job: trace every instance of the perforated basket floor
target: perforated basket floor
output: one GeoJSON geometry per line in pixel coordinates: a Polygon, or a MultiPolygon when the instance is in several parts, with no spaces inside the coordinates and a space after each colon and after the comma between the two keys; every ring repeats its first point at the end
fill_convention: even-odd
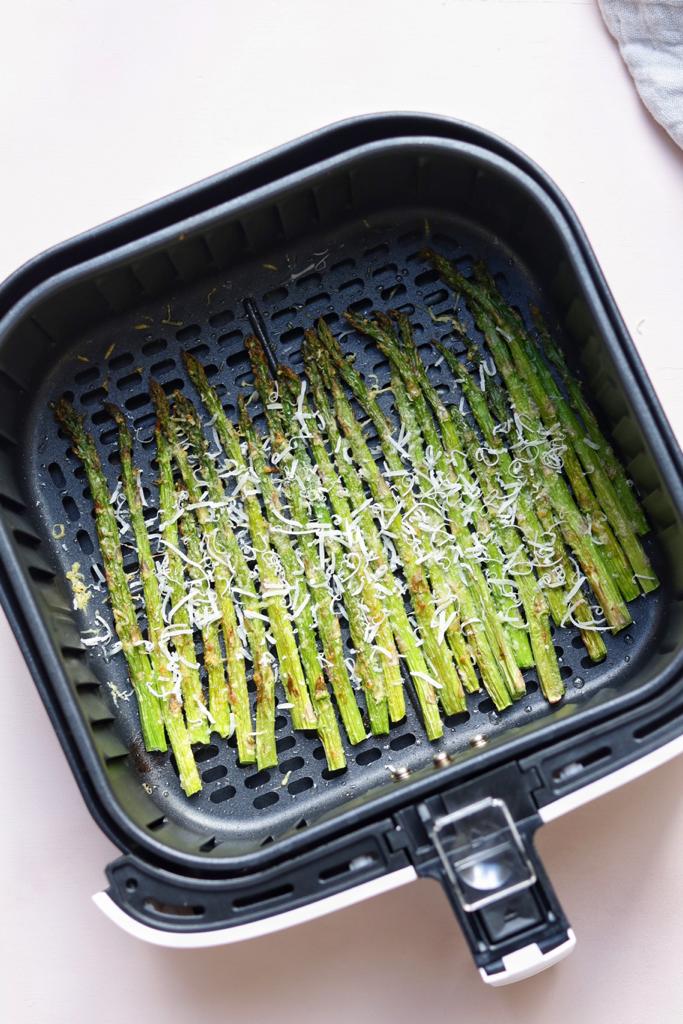
{"type": "MultiPolygon", "coordinates": [[[[446,365],[436,366],[430,338],[445,338],[457,345],[446,326],[429,318],[453,309],[453,298],[418,256],[426,236],[436,248],[466,265],[471,257],[485,257],[509,298],[525,310],[530,298],[543,307],[543,300],[524,271],[496,241],[461,221],[427,209],[381,215],[334,231],[308,237],[299,249],[274,248],[267,257],[230,272],[206,276],[155,301],[148,300],[81,337],[58,364],[32,403],[27,449],[32,460],[25,473],[55,561],[63,574],[77,561],[95,584],[98,547],[84,472],[53,423],[48,403],[66,392],[95,434],[113,490],[118,470],[116,431],[101,405],[106,398],[125,408],[138,434],[136,453],[152,515],[156,494],[152,436],[154,417],[148,396],[148,377],[155,376],[169,394],[179,387],[195,397],[182,371],[181,351],[194,352],[207,367],[211,380],[223,389],[227,413],[234,416],[236,393],[251,382],[243,341],[252,328],[243,300],[254,300],[273,348],[283,362],[299,369],[302,331],[322,314],[339,334],[342,311],[397,307],[409,311],[433,380],[449,400],[457,398],[446,365]]],[[[276,717],[278,767],[264,772],[236,764],[234,741],[215,740],[197,752],[205,788],[189,801],[181,793],[170,755],[148,755],[140,748],[134,700],[117,699],[114,692],[130,693],[123,657],[106,662],[95,654],[81,652],[76,638],[61,651],[77,665],[75,685],[83,708],[92,700],[94,728],[110,736],[108,768],[131,761],[156,810],[144,824],[157,834],[180,823],[196,835],[196,849],[208,852],[226,842],[231,849],[252,849],[312,822],[376,787],[391,785],[391,768],[424,768],[438,751],[466,751],[474,737],[521,729],[550,712],[532,672],[526,672],[528,696],[499,716],[484,693],[469,697],[467,713],[447,720],[443,740],[427,742],[414,704],[409,702],[407,716],[387,737],[370,739],[348,751],[348,769],[330,776],[317,738],[292,731],[286,712],[276,717]]],[[[644,658],[661,617],[662,597],[657,593],[632,605],[633,627],[616,637],[606,634],[608,657],[601,665],[590,663],[575,630],[556,630],[554,638],[567,690],[564,705],[591,701],[599,690],[605,697],[633,673],[644,658]]],[[[349,335],[342,344],[355,351],[357,368],[384,381],[386,366],[373,344],[349,335]]],[[[91,628],[96,611],[109,618],[102,590],[80,618],[81,629],[91,628]]]]}

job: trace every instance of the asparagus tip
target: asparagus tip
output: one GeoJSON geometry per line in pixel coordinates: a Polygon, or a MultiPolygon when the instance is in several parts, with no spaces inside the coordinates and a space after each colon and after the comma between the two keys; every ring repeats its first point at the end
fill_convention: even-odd
{"type": "Polygon", "coordinates": [[[115,421],[119,427],[126,427],[126,420],[122,410],[115,404],[111,402],[103,402],[103,408],[115,421]]]}

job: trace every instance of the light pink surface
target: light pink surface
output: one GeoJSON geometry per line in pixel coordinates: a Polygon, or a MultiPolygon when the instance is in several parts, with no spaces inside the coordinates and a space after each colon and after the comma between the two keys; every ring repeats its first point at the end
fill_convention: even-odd
{"type": "MultiPolygon", "coordinates": [[[[0,277],[49,244],[297,135],[353,113],[400,108],[448,113],[490,128],[524,149],[553,176],[578,211],[679,438],[683,438],[682,276],[683,180],[681,155],[645,111],[592,2],[498,0],[349,2],[343,6],[298,0],[282,3],[105,3],[31,1],[4,7],[0,66],[2,163],[0,277]]],[[[17,775],[2,791],[0,1017],[14,1024],[144,1024],[225,1021],[413,1024],[419,1020],[541,1024],[679,1022],[683,1011],[680,951],[683,940],[683,761],[678,761],[542,830],[539,847],[579,940],[575,954],[554,970],[508,990],[486,991],[477,976],[450,910],[437,886],[425,881],[298,929],[231,948],[179,954],[141,945],[115,930],[89,902],[116,850],[97,831],[83,805],[5,621],[0,623],[3,694],[3,776],[17,775]]]]}

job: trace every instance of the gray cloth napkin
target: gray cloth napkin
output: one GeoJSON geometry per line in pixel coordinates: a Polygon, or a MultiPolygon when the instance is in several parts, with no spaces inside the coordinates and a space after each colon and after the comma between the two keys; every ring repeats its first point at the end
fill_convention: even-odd
{"type": "Polygon", "coordinates": [[[607,27],[618,43],[622,56],[630,71],[642,100],[656,119],[683,149],[683,0],[598,0],[607,27]]]}

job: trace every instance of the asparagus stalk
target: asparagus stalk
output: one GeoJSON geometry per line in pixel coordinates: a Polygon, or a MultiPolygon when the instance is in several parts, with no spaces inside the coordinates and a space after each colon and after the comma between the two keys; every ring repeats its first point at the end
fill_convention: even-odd
{"type": "MultiPolygon", "coordinates": [[[[647,523],[623,470],[614,453],[601,432],[596,419],[584,398],[579,385],[569,371],[563,355],[551,337],[538,309],[533,307],[531,311],[549,360],[558,370],[568,389],[569,402],[560,390],[518,312],[507,305],[482,263],[475,266],[474,279],[498,311],[501,321],[508,325],[557,408],[560,421],[586,473],[590,476],[597,498],[618,536],[629,559],[643,557],[638,544],[629,552],[629,545],[634,543],[630,533],[648,533],[647,523]],[[583,417],[588,436],[584,436],[583,430],[576,417],[576,413],[583,417]],[[596,461],[590,450],[599,452],[600,458],[596,461]]],[[[659,581],[645,576],[643,582],[653,584],[650,590],[656,589],[659,581]]]]}
{"type": "MultiPolygon", "coordinates": [[[[344,659],[344,646],[338,620],[335,614],[328,585],[317,556],[317,549],[310,538],[301,538],[301,554],[290,544],[294,559],[286,569],[293,579],[300,570],[299,561],[300,556],[308,588],[301,591],[301,603],[296,616],[302,630],[308,634],[316,623],[323,650],[325,667],[349,742],[358,743],[366,738],[366,729],[362,721],[344,659]],[[312,614],[307,599],[307,594],[313,609],[312,614]]],[[[262,442],[247,412],[246,400],[240,397],[240,425],[248,445],[251,462],[260,479],[267,513],[273,526],[282,525],[283,507],[278,490],[273,484],[269,474],[262,442]]],[[[289,538],[283,533],[276,535],[289,545],[289,538]]]]}
{"type": "MultiPolygon", "coordinates": [[[[494,607],[487,582],[473,551],[473,541],[464,517],[461,500],[457,500],[450,494],[447,498],[449,524],[457,543],[463,552],[484,617],[484,628],[494,643],[508,690],[513,698],[525,693],[525,685],[517,664],[517,659],[494,607]]],[[[429,411],[423,401],[418,389],[412,389],[411,397],[420,429],[429,440],[444,476],[459,486],[461,479],[471,487],[471,477],[462,456],[460,443],[447,411],[436,395],[434,410],[440,423],[444,444],[443,448],[432,425],[429,411]],[[457,479],[452,477],[454,469],[457,479]]],[[[390,440],[391,426],[376,401],[370,400],[367,389],[360,375],[345,358],[328,328],[319,327],[323,334],[328,352],[357,399],[371,417],[379,435],[385,458],[390,466],[400,469],[400,460],[390,440]]],[[[370,334],[384,352],[392,358],[405,383],[414,381],[414,375],[419,369],[413,359],[409,365],[387,334],[376,325],[347,314],[347,319],[357,329],[370,334]]],[[[433,398],[431,386],[420,377],[419,383],[426,397],[433,398]]]]}
{"type": "MultiPolygon", "coordinates": [[[[443,345],[438,345],[465,397],[488,447],[497,460],[496,468],[503,485],[509,492],[507,499],[514,495],[517,522],[528,543],[531,560],[535,562],[554,621],[559,626],[565,625],[568,613],[573,613],[576,622],[590,623],[593,617],[587,602],[580,589],[579,575],[567,554],[561,534],[556,525],[551,506],[544,492],[536,494],[530,465],[518,460],[515,464],[502,442],[489,406],[489,397],[497,388],[496,382],[489,378],[484,391],[477,387],[467,371],[454,354],[443,345]],[[565,586],[556,585],[557,574],[565,586]],[[530,490],[525,490],[524,481],[525,477],[530,486],[530,490]],[[514,466],[522,472],[519,478],[514,466]]],[[[606,656],[606,647],[600,633],[591,628],[580,631],[591,660],[600,661],[606,656]]],[[[477,366],[481,361],[478,353],[472,346],[467,354],[477,366]]]]}
{"type": "MultiPolygon", "coordinates": [[[[352,566],[342,584],[346,587],[352,586],[351,579],[358,578],[358,592],[361,593],[373,627],[376,631],[376,644],[381,653],[389,718],[392,723],[402,720],[406,712],[401,668],[389,617],[383,606],[383,599],[369,565],[366,545],[352,514],[348,500],[338,480],[333,477],[330,482],[337,483],[331,490],[325,489],[342,531],[345,537],[352,566]]],[[[285,367],[281,367],[278,374],[279,387],[288,390],[290,404],[299,402],[304,417],[308,422],[307,429],[310,446],[319,467],[324,445],[317,429],[314,416],[310,414],[302,382],[294,372],[285,367]]]]}
{"type": "MultiPolygon", "coordinates": [[[[437,345],[458,383],[480,428],[490,456],[495,459],[496,470],[502,481],[502,485],[509,493],[502,495],[498,506],[491,509],[492,515],[509,517],[509,506],[514,505],[514,519],[527,541],[532,561],[546,587],[545,595],[555,622],[560,626],[566,613],[564,589],[561,585],[562,574],[555,571],[561,564],[563,545],[558,533],[552,532],[550,545],[536,511],[532,498],[512,469],[512,459],[496,432],[496,426],[489,412],[484,392],[476,386],[469,374],[453,353],[442,345],[437,345]]],[[[476,360],[476,352],[472,351],[471,359],[476,360]]]]}
{"type": "Polygon", "coordinates": [[[632,528],[640,535],[647,534],[649,527],[646,518],[624,469],[614,452],[609,442],[602,432],[596,417],[586,399],[579,383],[569,370],[563,353],[550,334],[537,307],[532,307],[532,313],[546,356],[558,371],[565,386],[575,413],[581,418],[586,429],[589,440],[596,446],[596,453],[613,485],[622,508],[632,528]]]}
{"type": "MultiPolygon", "coordinates": [[[[207,671],[210,713],[215,729],[224,737],[230,736],[233,727],[220,643],[220,635],[214,612],[213,592],[210,579],[205,567],[206,559],[202,546],[199,528],[195,514],[191,511],[183,513],[179,521],[180,530],[188,556],[188,575],[194,586],[190,588],[189,594],[193,600],[193,616],[201,631],[205,667],[207,671]]],[[[178,505],[182,502],[183,494],[179,483],[178,505]]]]}
{"type": "MultiPolygon", "coordinates": [[[[557,408],[538,377],[520,336],[519,321],[512,315],[506,315],[502,310],[501,304],[482,287],[459,273],[448,261],[430,252],[429,256],[445,282],[455,289],[464,293],[473,311],[477,325],[481,327],[481,316],[487,317],[495,332],[500,331],[509,347],[515,366],[539,413],[539,419],[561,444],[563,466],[580,508],[588,516],[592,532],[603,550],[603,557],[625,600],[631,600],[639,594],[639,588],[635,583],[629,562],[612,531],[604,512],[585,475],[579,458],[557,408]]],[[[591,474],[595,462],[590,455],[591,474]]],[[[595,474],[591,481],[596,484],[599,474],[595,474]]]]}
{"type": "Polygon", "coordinates": [[[547,418],[559,423],[590,480],[594,492],[629,562],[635,578],[633,590],[628,591],[629,595],[639,588],[645,593],[651,592],[660,585],[650,561],[627,516],[612,482],[595,450],[587,442],[585,434],[572,409],[557,385],[546,363],[528,335],[520,331],[513,337],[516,343],[512,351],[517,354],[518,366],[523,367],[534,393],[544,396],[547,418]]]}
{"type": "MultiPolygon", "coordinates": [[[[568,621],[579,627],[586,650],[593,661],[601,661],[606,655],[607,649],[600,631],[596,626],[592,609],[582,591],[586,577],[582,575],[576,560],[568,554],[571,549],[569,532],[562,529],[549,494],[544,473],[540,469],[538,455],[542,458],[546,453],[543,449],[544,437],[531,436],[528,420],[526,424],[517,416],[508,396],[496,378],[488,377],[485,394],[486,402],[491,416],[497,418],[500,431],[509,435],[513,427],[518,439],[510,443],[514,456],[511,466],[514,472],[519,472],[533,497],[539,520],[547,533],[558,532],[562,546],[562,570],[568,589],[563,617],[559,625],[566,626],[568,621]],[[529,459],[523,455],[528,445],[537,451],[537,457],[529,459]]],[[[472,347],[469,351],[470,359],[476,367],[481,360],[481,354],[472,347]]],[[[573,497],[567,488],[566,493],[573,504],[573,497]]]]}
{"type": "MultiPolygon", "coordinates": [[[[197,412],[191,402],[181,394],[174,395],[177,418],[196,455],[210,500],[216,504],[220,536],[227,558],[233,569],[235,582],[240,591],[244,606],[245,625],[255,665],[268,663],[269,671],[257,693],[256,727],[257,741],[261,732],[270,736],[274,728],[274,678],[268,657],[267,636],[260,601],[245,557],[239,545],[226,511],[226,491],[216,466],[208,454],[208,447],[197,412]]],[[[258,537],[257,565],[265,577],[262,597],[274,640],[280,667],[280,675],[288,700],[292,705],[292,721],[295,729],[315,729],[317,724],[300,661],[292,627],[282,595],[273,590],[281,585],[277,573],[272,573],[263,554],[264,548],[258,537]]]]}
{"type": "MultiPolygon", "coordinates": [[[[308,591],[302,593],[303,610],[298,611],[297,617],[306,633],[312,629],[312,624],[317,623],[325,660],[325,666],[347,736],[351,743],[358,743],[366,738],[366,730],[360,715],[344,660],[344,644],[325,576],[318,561],[316,549],[307,538],[302,538],[301,554],[308,591]],[[306,601],[306,592],[309,596],[315,614],[306,615],[310,610],[306,601]]],[[[282,524],[283,508],[278,490],[273,484],[269,474],[262,443],[247,412],[245,398],[240,399],[240,424],[248,445],[252,464],[261,481],[266,508],[272,525],[282,524]]],[[[292,547],[294,559],[288,571],[293,577],[299,569],[297,550],[292,547]]],[[[284,541],[288,541],[287,534],[279,534],[284,541]]]]}
{"type": "Polygon", "coordinates": [[[282,420],[289,442],[285,448],[285,472],[288,478],[291,507],[295,517],[301,523],[305,523],[309,506],[313,510],[315,520],[325,526],[324,539],[331,555],[336,581],[348,620],[351,639],[356,651],[356,665],[364,692],[371,730],[375,735],[389,732],[389,713],[385,675],[383,668],[384,658],[371,638],[373,613],[381,615],[381,611],[366,604],[367,592],[358,593],[345,586],[346,573],[342,547],[337,538],[341,536],[333,521],[327,505],[326,497],[312,466],[300,431],[292,431],[296,406],[286,386],[280,381],[279,394],[283,408],[282,420]],[[308,498],[308,506],[299,499],[308,498]]]}
{"type": "MultiPolygon", "coordinates": [[[[421,421],[427,442],[439,455],[441,465],[452,480],[456,480],[474,495],[474,523],[487,552],[488,579],[519,668],[533,667],[534,660],[525,625],[521,622],[515,599],[514,586],[509,577],[516,558],[515,551],[504,558],[487,512],[472,487],[472,476],[460,449],[460,438],[446,424],[447,452],[444,451],[425,401],[429,401],[440,423],[446,423],[445,406],[429,380],[424,365],[414,342],[411,326],[407,316],[394,313],[401,332],[402,349],[398,349],[388,317],[378,317],[378,325],[385,330],[384,337],[406,377],[415,396],[414,400],[421,411],[421,421]]],[[[475,573],[484,601],[482,610],[492,645],[501,640],[494,612],[486,599],[481,572],[476,565],[475,573]]],[[[453,498],[450,502],[451,524],[454,525],[453,498]]]]}
{"type": "MultiPolygon", "coordinates": [[[[240,490],[248,516],[253,546],[256,554],[261,580],[262,591],[274,591],[278,606],[284,604],[284,598],[276,592],[281,591],[283,581],[273,566],[272,559],[284,554],[286,565],[281,560],[287,585],[291,589],[292,583],[300,573],[295,554],[286,536],[272,532],[261,511],[257,488],[259,481],[258,474],[252,473],[243,453],[236,429],[225,413],[217,393],[210,384],[203,367],[190,353],[185,353],[183,359],[189,375],[213,420],[222,448],[235,464],[237,477],[243,485],[240,490]]],[[[299,613],[297,631],[301,663],[317,719],[319,732],[330,770],[341,769],[347,764],[334,711],[326,685],[316,646],[315,631],[310,610],[306,604],[303,619],[299,613]]],[[[246,407],[241,411],[246,415],[246,407]]]]}
{"type": "MultiPolygon", "coordinates": [[[[317,363],[324,382],[331,394],[339,427],[348,440],[359,469],[387,523],[391,525],[391,535],[403,565],[407,584],[412,597],[413,607],[424,643],[425,655],[432,672],[429,682],[437,687],[442,705],[447,714],[455,714],[465,709],[466,704],[461,682],[447,647],[441,643],[436,633],[437,611],[421,561],[422,548],[420,540],[404,519],[401,504],[379,470],[369,449],[359,425],[335,373],[327,351],[318,337],[308,334],[308,361],[317,363]]],[[[384,450],[388,463],[396,465],[390,443],[384,450]]]]}
{"type": "MultiPolygon", "coordinates": [[[[342,565],[341,548],[334,538],[336,532],[322,491],[316,478],[300,435],[288,440],[286,435],[287,427],[294,417],[293,405],[285,389],[279,394],[280,402],[274,403],[268,400],[274,386],[270,378],[264,351],[255,338],[249,338],[247,344],[257,387],[265,410],[274,450],[285,472],[287,493],[294,521],[287,527],[316,543],[323,562],[326,548],[330,554],[334,573],[338,578],[342,565]],[[282,404],[282,411],[273,408],[274,404],[282,404]]],[[[367,615],[358,596],[346,593],[343,603],[356,653],[355,665],[364,691],[371,733],[380,734],[388,732],[389,721],[383,674],[378,653],[367,638],[367,615]]]]}
{"type": "Polygon", "coordinates": [[[69,437],[75,454],[83,463],[93,500],[97,532],[116,630],[129,670],[131,682],[136,695],[144,744],[148,751],[165,751],[167,748],[161,702],[154,688],[154,673],[145,648],[124,568],[117,521],[111,503],[106,480],[93,438],[85,431],[82,418],[66,399],[61,399],[54,408],[55,417],[69,437]]]}
{"type": "MultiPolygon", "coordinates": [[[[443,683],[438,696],[446,714],[458,714],[464,701],[464,690],[465,682],[470,690],[478,689],[478,682],[472,666],[471,656],[461,632],[457,629],[453,615],[457,616],[457,597],[453,584],[453,579],[444,566],[447,557],[443,550],[436,551],[437,546],[426,533],[419,543],[430,562],[428,571],[433,591],[437,615],[432,622],[432,628],[443,635],[444,631],[455,660],[455,673],[443,683]]],[[[403,497],[407,496],[409,489],[406,476],[395,476],[396,488],[403,497]]],[[[392,447],[388,454],[395,474],[401,463],[392,447]]],[[[414,497],[411,493],[413,508],[417,508],[414,497]]],[[[403,525],[408,528],[408,514],[403,525]]],[[[319,332],[325,329],[320,321],[319,332]]],[[[429,514],[425,512],[423,519],[429,518],[429,514]]]]}
{"type": "MultiPolygon", "coordinates": [[[[481,596],[482,613],[493,645],[504,640],[495,611],[488,598],[486,582],[496,581],[491,585],[518,668],[533,666],[533,656],[525,626],[520,620],[507,563],[484,508],[479,500],[471,473],[462,452],[462,442],[453,423],[448,421],[448,411],[430,382],[414,341],[409,319],[401,314],[396,314],[403,346],[399,347],[388,318],[378,316],[378,343],[395,365],[412,397],[426,442],[437,454],[444,473],[473,495],[472,503],[475,526],[487,552],[488,581],[484,579],[478,563],[474,566],[474,577],[481,596]],[[442,428],[443,445],[436,431],[426,401],[432,408],[442,428]]],[[[462,545],[468,544],[459,512],[457,500],[451,497],[448,503],[451,526],[462,545]]],[[[522,692],[517,678],[513,675],[513,694],[522,692]]],[[[508,554],[514,564],[515,554],[508,554]]]]}
{"type": "MultiPolygon", "coordinates": [[[[420,509],[406,472],[392,442],[392,428],[365,386],[359,374],[354,394],[362,397],[361,405],[368,412],[374,413],[373,421],[379,430],[381,448],[399,496],[398,508],[403,510],[401,521],[404,540],[417,545],[418,565],[425,561],[427,576],[422,575],[433,591],[434,611],[431,627],[439,644],[445,635],[456,665],[453,673],[453,663],[448,659],[449,674],[441,684],[439,699],[447,715],[457,714],[464,700],[464,689],[473,692],[479,687],[472,665],[471,655],[455,620],[460,614],[459,604],[464,600],[457,567],[453,564],[452,551],[445,551],[443,543],[435,539],[440,526],[427,501],[420,509]]],[[[336,410],[353,414],[340,389],[335,391],[334,372],[336,362],[334,358],[336,341],[331,335],[323,320],[318,323],[318,337],[311,333],[307,339],[311,365],[316,359],[326,358],[324,377],[334,397],[336,410]],[[317,346],[318,356],[314,355],[317,346]]]]}
{"type": "MultiPolygon", "coordinates": [[[[548,606],[545,596],[534,575],[532,565],[523,553],[516,560],[515,579],[528,626],[535,665],[543,694],[550,703],[558,702],[565,692],[552,640],[548,606]]],[[[457,408],[452,408],[451,412],[471,462],[475,469],[486,502],[493,512],[501,497],[501,491],[494,468],[476,457],[480,446],[475,433],[457,408]]],[[[512,526],[499,524],[501,542],[506,552],[510,557],[521,550],[518,533],[512,526]]]]}
{"type": "Polygon", "coordinates": [[[104,407],[116,423],[118,428],[123,491],[130,511],[130,519],[137,551],[145,605],[149,640],[151,647],[149,655],[160,697],[165,727],[177,764],[181,786],[188,796],[201,790],[201,781],[193,756],[191,742],[208,742],[209,732],[206,716],[202,716],[196,724],[187,719],[187,729],[183,715],[183,707],[175,690],[162,607],[162,598],[144,516],[139,479],[133,463],[133,443],[132,436],[121,410],[109,402],[104,407]]]}
{"type": "MultiPolygon", "coordinates": [[[[469,639],[472,651],[476,659],[485,686],[497,707],[506,707],[509,699],[505,681],[499,670],[497,657],[490,645],[485,628],[481,629],[481,618],[469,589],[467,580],[463,579],[456,584],[457,600],[461,610],[462,619],[452,626],[459,631],[463,628],[469,639]],[[464,620],[465,626],[459,624],[464,620]]],[[[410,458],[415,466],[425,465],[425,453],[414,405],[409,398],[402,379],[395,377],[392,387],[399,416],[406,429],[410,458]]],[[[456,655],[456,661],[461,669],[461,659],[456,655]]],[[[465,654],[469,660],[469,650],[465,649],[465,654]]]]}
{"type": "MultiPolygon", "coordinates": [[[[166,439],[178,468],[191,505],[203,534],[212,567],[226,653],[229,702],[235,718],[235,728],[239,761],[246,764],[257,761],[259,768],[271,766],[277,763],[274,734],[270,729],[258,730],[255,738],[250,708],[244,660],[245,655],[239,633],[236,612],[232,597],[232,573],[221,550],[218,534],[219,523],[212,518],[200,484],[172,418],[169,402],[161,386],[156,381],[150,380],[150,392],[157,416],[159,429],[166,439]]],[[[275,687],[267,649],[254,659],[254,678],[257,688],[264,688],[266,697],[275,687]]]]}
{"type": "MultiPolygon", "coordinates": [[[[540,434],[530,439],[538,455],[537,470],[557,516],[566,544],[573,551],[601,606],[607,622],[615,632],[626,627],[632,620],[618,588],[602,556],[602,549],[596,542],[574,502],[570,491],[562,476],[552,467],[553,453],[545,436],[540,434]]],[[[519,416],[518,427],[522,444],[528,439],[531,424],[540,424],[538,408],[521,380],[493,323],[486,314],[480,314],[479,321],[496,366],[505,382],[511,400],[519,416]]]]}
{"type": "MultiPolygon", "coordinates": [[[[315,419],[311,421],[311,446],[318,465],[322,481],[331,498],[345,487],[352,513],[359,524],[370,558],[377,567],[377,574],[386,590],[386,605],[396,644],[408,667],[421,710],[426,731],[430,741],[444,734],[438,710],[436,692],[429,680],[429,669],[420,649],[422,641],[417,638],[404,606],[401,587],[391,571],[377,526],[369,509],[362,481],[352,461],[348,458],[324,389],[322,379],[314,360],[309,359],[306,344],[304,350],[306,371],[318,415],[322,421],[325,433],[318,432],[315,419]],[[334,464],[330,458],[325,446],[326,438],[334,455],[334,464]]],[[[337,515],[343,510],[339,505],[337,515]]],[[[476,676],[473,683],[478,686],[476,676]]]]}
{"type": "MultiPolygon", "coordinates": [[[[471,495],[471,512],[477,532],[486,552],[488,584],[493,595],[498,612],[492,605],[478,563],[475,567],[474,574],[480,595],[481,613],[494,648],[507,638],[518,668],[528,668],[533,666],[533,657],[526,629],[518,611],[514,583],[510,578],[505,559],[486,512],[477,495],[472,475],[462,455],[460,439],[448,436],[450,427],[445,416],[445,407],[427,377],[425,369],[414,342],[408,317],[397,314],[402,342],[400,349],[389,317],[377,313],[377,324],[365,321],[369,330],[374,331],[378,346],[391,361],[407,390],[415,410],[425,442],[436,456],[443,475],[460,489],[471,495]],[[427,406],[428,399],[440,423],[446,424],[444,436],[445,450],[427,406]],[[500,627],[500,622],[504,623],[504,634],[500,627]],[[457,448],[451,448],[457,439],[457,448]]],[[[461,499],[451,494],[445,501],[449,522],[466,555],[472,555],[472,546],[466,535],[466,524],[461,513],[461,499]]],[[[517,677],[513,676],[513,695],[522,691],[517,677]]]]}
{"type": "MultiPolygon", "coordinates": [[[[159,526],[167,567],[166,578],[171,609],[168,631],[173,634],[186,718],[191,732],[190,723],[200,724],[201,732],[195,741],[208,741],[208,725],[192,633],[194,627],[188,607],[182,556],[179,552],[178,517],[179,503],[174,482],[170,447],[164,433],[157,427],[155,432],[159,475],[159,526]]],[[[224,737],[230,735],[231,727],[228,694],[217,626],[211,614],[207,617],[203,609],[211,608],[209,580],[201,567],[202,555],[199,541],[194,552],[190,551],[187,539],[189,527],[184,532],[189,554],[188,570],[192,579],[196,580],[202,608],[200,615],[204,660],[208,680],[209,712],[217,731],[224,737]]]]}
{"type": "MultiPolygon", "coordinates": [[[[505,686],[498,668],[498,660],[484,633],[474,628],[475,623],[480,622],[481,608],[476,606],[474,598],[469,589],[472,579],[466,579],[460,570],[459,557],[454,568],[457,575],[456,592],[462,616],[445,632],[451,644],[466,689],[471,690],[464,672],[473,672],[471,661],[472,653],[477,663],[485,688],[495,693],[501,685],[505,686]],[[471,651],[467,646],[461,654],[455,647],[456,638],[462,643],[461,630],[469,640],[471,651]],[[466,624],[461,629],[461,620],[466,624]]],[[[420,421],[417,416],[415,400],[411,399],[401,377],[394,371],[390,380],[399,418],[405,429],[410,457],[414,467],[425,466],[427,461],[423,439],[433,454],[437,455],[440,467],[444,465],[438,436],[431,421],[420,421]]],[[[512,595],[506,595],[506,601],[501,607],[501,613],[511,617],[505,622],[515,622],[514,636],[518,643],[513,645],[517,666],[522,662],[527,669],[532,663],[531,651],[525,636],[523,645],[519,636],[523,627],[512,595]]],[[[503,567],[498,546],[488,545],[484,542],[487,552],[489,570],[493,571],[496,579],[503,582],[503,567]]],[[[417,470],[420,480],[424,477],[423,471],[417,470]]]]}

